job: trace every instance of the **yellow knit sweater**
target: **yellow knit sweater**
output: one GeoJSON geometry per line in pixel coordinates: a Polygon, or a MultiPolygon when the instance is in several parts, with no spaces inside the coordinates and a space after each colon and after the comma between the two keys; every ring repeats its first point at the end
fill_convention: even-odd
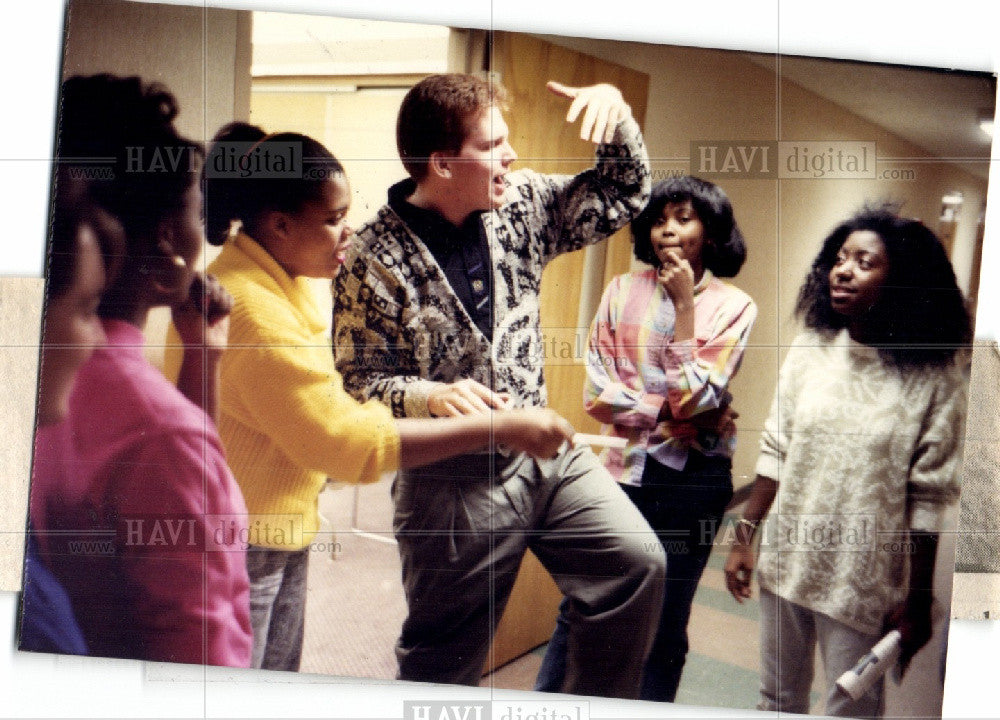
{"type": "Polygon", "coordinates": [[[227,241],[218,257],[208,267],[235,299],[230,321],[229,344],[221,364],[220,433],[231,468],[243,492],[250,515],[248,543],[265,547],[289,550],[307,547],[318,530],[318,497],[327,477],[350,483],[368,483],[399,467],[400,440],[389,409],[375,401],[360,404],[344,392],[341,376],[336,370],[323,316],[306,280],[291,278],[261,245],[243,233],[227,241]]]}

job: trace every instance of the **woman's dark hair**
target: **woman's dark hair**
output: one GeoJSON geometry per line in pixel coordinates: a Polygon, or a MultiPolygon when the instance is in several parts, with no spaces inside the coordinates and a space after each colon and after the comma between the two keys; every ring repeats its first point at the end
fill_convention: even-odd
{"type": "Polygon", "coordinates": [[[63,82],[57,155],[60,167],[89,180],[89,191],[94,200],[119,219],[123,225],[131,252],[135,251],[134,245],[149,238],[161,220],[184,206],[185,195],[194,180],[205,152],[200,144],[182,137],[173,125],[179,110],[174,96],[161,84],[146,84],[138,77],[119,77],[104,74],[87,77],[77,76],[63,82]]]}
{"type": "Polygon", "coordinates": [[[212,245],[222,245],[228,235],[232,221],[239,221],[250,235],[255,235],[255,224],[261,213],[269,210],[296,213],[308,202],[321,199],[326,181],[335,176],[345,174],[342,165],[321,143],[303,134],[288,132],[268,134],[256,126],[241,122],[233,122],[222,127],[214,136],[205,165],[205,198],[207,238],[212,245]]]}
{"type": "Polygon", "coordinates": [[[72,177],[64,170],[56,172],[53,199],[52,217],[46,276],[46,296],[50,299],[58,298],[68,292],[73,283],[78,263],[80,232],[85,225],[90,227],[98,244],[107,277],[114,267],[114,258],[124,255],[124,233],[117,219],[98,206],[90,196],[89,184],[86,180],[72,177]]]}
{"type": "Polygon", "coordinates": [[[133,291],[130,285],[157,251],[156,246],[159,223],[185,207],[189,190],[196,181],[204,152],[201,145],[180,135],[173,124],[179,110],[174,96],[163,85],[144,83],[140,78],[101,74],[70,77],[61,88],[53,210],[54,247],[50,248],[50,275],[53,271],[51,250],[60,252],[54,287],[50,276],[49,293],[63,291],[65,280],[72,277],[73,263],[59,268],[62,259],[72,259],[63,244],[75,241],[77,211],[85,211],[87,202],[98,205],[122,224],[111,253],[103,246],[106,275],[111,278],[98,310],[101,317],[116,317],[133,291]],[[76,194],[81,207],[56,209],[65,200],[59,188],[81,184],[86,186],[76,194]]]}
{"type": "Polygon", "coordinates": [[[945,249],[935,234],[918,220],[899,217],[898,206],[889,203],[864,208],[835,228],[825,240],[799,293],[795,313],[807,327],[830,334],[846,326],[848,319],[832,310],[829,277],[841,247],[854,231],[871,231],[877,234],[885,247],[889,262],[888,272],[877,302],[867,313],[865,330],[869,341],[886,361],[902,369],[946,364],[952,361],[958,349],[971,340],[971,320],[945,249]]]}
{"type": "Polygon", "coordinates": [[[634,241],[634,255],[638,260],[655,266],[659,264],[651,242],[651,231],[668,203],[690,202],[704,228],[704,237],[707,242],[702,247],[702,264],[718,277],[736,277],[746,258],[746,246],[743,236],[736,223],[731,203],[722,189],[715,184],[693,176],[684,176],[661,181],[654,186],[647,207],[630,223],[634,241]]]}

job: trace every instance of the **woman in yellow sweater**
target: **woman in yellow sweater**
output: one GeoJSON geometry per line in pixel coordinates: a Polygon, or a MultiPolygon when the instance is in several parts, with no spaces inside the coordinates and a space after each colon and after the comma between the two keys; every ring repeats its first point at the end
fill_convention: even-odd
{"type": "Polygon", "coordinates": [[[260,128],[235,122],[219,130],[206,163],[206,219],[209,242],[224,247],[209,269],[234,297],[228,348],[221,362],[219,430],[232,468],[244,494],[250,514],[247,539],[255,668],[298,670],[302,646],[308,546],[318,529],[318,497],[327,477],[351,483],[375,482],[385,473],[488,447],[492,441],[545,458],[572,436],[572,426],[550,409],[515,410],[450,419],[394,420],[388,407],[373,401],[360,404],[347,395],[334,365],[325,315],[306,278],[334,278],[354,235],[346,220],[351,192],[343,168],[321,143],[298,133],[265,134],[260,128]],[[239,233],[230,233],[233,221],[240,222],[239,233]]]}

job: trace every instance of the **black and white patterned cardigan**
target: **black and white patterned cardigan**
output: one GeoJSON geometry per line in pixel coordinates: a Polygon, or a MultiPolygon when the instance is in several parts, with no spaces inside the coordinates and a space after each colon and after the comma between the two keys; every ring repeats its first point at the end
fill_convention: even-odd
{"type": "Polygon", "coordinates": [[[637,123],[631,118],[620,123],[612,143],[598,145],[596,165],[575,176],[543,175],[525,169],[508,173],[505,203],[499,209],[482,214],[493,267],[494,333],[490,339],[478,329],[427,248],[391,208],[384,206],[373,221],[361,227],[335,283],[334,353],[346,390],[360,400],[375,398],[388,405],[396,417],[427,417],[427,395],[436,385],[469,377],[499,392],[509,392],[515,406],[543,406],[546,402],[539,318],[539,292],[543,268],[553,257],[602,240],[629,222],[647,203],[651,186],[648,158],[637,123]]]}

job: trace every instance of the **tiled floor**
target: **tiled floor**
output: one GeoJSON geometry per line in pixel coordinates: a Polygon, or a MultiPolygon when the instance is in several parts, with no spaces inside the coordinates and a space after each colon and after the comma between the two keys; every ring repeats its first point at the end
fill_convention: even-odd
{"type": "MultiPolygon", "coordinates": [[[[396,674],[393,646],[406,610],[399,579],[399,560],[391,540],[390,505],[387,482],[359,489],[357,526],[370,534],[350,533],[354,489],[344,487],[323,493],[320,510],[337,530],[335,539],[326,533],[317,540],[325,545],[311,555],[303,672],[391,679],[396,674]],[[340,549],[335,560],[331,550],[340,549]]],[[[689,628],[691,648],[677,699],[678,704],[752,708],[757,704],[759,659],[758,632],[759,607],[755,601],[738,606],[724,589],[722,569],[725,548],[716,547],[696,596],[689,628]]],[[[902,685],[888,684],[886,714],[890,717],[930,717],[940,713],[942,642],[947,612],[940,614],[932,641],[915,659],[902,685]]],[[[525,690],[531,688],[545,647],[541,647],[483,678],[482,685],[496,688],[525,690]]],[[[950,573],[940,570],[951,567],[954,549],[953,534],[943,534],[936,588],[938,598],[950,598],[950,573]]],[[[821,712],[823,695],[822,680],[816,679],[813,695],[813,712],[821,712]]]]}

